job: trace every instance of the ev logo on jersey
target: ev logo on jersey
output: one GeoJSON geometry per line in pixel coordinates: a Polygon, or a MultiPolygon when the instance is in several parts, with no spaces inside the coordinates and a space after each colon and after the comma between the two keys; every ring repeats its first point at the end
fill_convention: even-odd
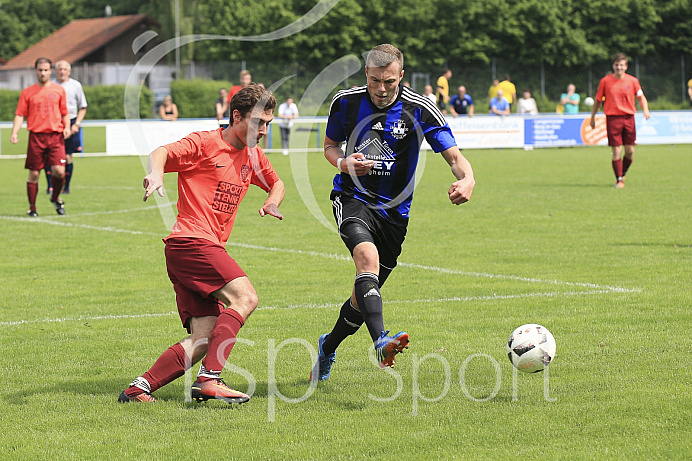
{"type": "Polygon", "coordinates": [[[398,120],[392,124],[391,129],[392,136],[396,139],[403,139],[405,136],[408,129],[404,121],[402,120],[398,120]]]}
{"type": "Polygon", "coordinates": [[[246,181],[250,173],[251,167],[248,165],[242,165],[241,170],[241,177],[242,181],[246,181]]]}

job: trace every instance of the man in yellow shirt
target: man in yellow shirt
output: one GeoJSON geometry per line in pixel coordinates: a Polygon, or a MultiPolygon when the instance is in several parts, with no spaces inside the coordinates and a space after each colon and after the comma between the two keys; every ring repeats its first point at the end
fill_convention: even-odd
{"type": "Polygon", "coordinates": [[[511,82],[509,74],[506,74],[504,80],[498,84],[497,89],[503,90],[504,97],[509,103],[511,108],[513,108],[516,102],[517,98],[516,93],[516,89],[515,85],[511,82]]]}
{"type": "Polygon", "coordinates": [[[438,78],[437,83],[437,88],[436,92],[437,104],[442,113],[445,114],[447,113],[447,105],[450,99],[449,92],[449,80],[452,76],[452,72],[450,69],[446,69],[443,74],[443,75],[438,78]]]}
{"type": "Polygon", "coordinates": [[[488,91],[488,107],[490,108],[491,103],[492,99],[496,97],[499,83],[499,79],[493,79],[493,82],[488,91]]]}
{"type": "Polygon", "coordinates": [[[692,107],[692,80],[691,78],[688,82],[688,94],[690,99],[690,103],[692,107]]]}

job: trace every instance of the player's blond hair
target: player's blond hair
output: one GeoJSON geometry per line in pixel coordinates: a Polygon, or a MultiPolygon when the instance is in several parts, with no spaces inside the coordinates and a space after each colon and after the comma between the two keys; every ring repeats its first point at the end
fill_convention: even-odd
{"type": "Polygon", "coordinates": [[[400,66],[400,70],[403,70],[404,64],[404,58],[402,52],[391,44],[380,44],[382,45],[375,46],[368,54],[366,61],[366,67],[385,67],[394,62],[398,62],[400,66]]]}

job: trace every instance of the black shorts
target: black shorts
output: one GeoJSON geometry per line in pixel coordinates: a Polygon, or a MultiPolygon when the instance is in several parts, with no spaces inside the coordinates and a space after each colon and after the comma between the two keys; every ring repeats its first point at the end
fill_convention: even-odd
{"type": "MultiPolygon", "coordinates": [[[[66,154],[71,155],[75,153],[81,153],[83,149],[82,150],[81,135],[81,127],[78,132],[70,136],[69,138],[65,139],[65,150],[66,154]]],[[[75,124],[76,118],[71,120],[71,126],[75,124]]]]}
{"type": "Polygon", "coordinates": [[[398,257],[401,253],[402,247],[407,231],[406,225],[392,223],[364,203],[356,199],[336,193],[332,193],[333,213],[342,239],[352,255],[355,246],[365,241],[370,241],[377,247],[381,266],[389,272],[396,266],[398,257]],[[357,223],[363,226],[368,232],[359,234],[354,238],[341,231],[348,223],[357,223]]]}

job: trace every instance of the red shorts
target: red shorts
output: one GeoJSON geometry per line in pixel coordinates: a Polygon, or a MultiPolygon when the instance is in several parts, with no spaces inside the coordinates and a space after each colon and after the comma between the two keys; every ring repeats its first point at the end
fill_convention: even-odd
{"type": "Polygon", "coordinates": [[[58,132],[46,133],[38,133],[30,132],[25,165],[25,169],[36,171],[40,171],[46,166],[65,165],[66,161],[65,150],[65,142],[63,134],[58,132]]]}
{"type": "Polygon", "coordinates": [[[167,238],[165,242],[165,255],[168,274],[176,293],[176,300],[179,313],[183,325],[190,333],[189,319],[193,317],[212,316],[219,316],[224,308],[224,303],[209,295],[236,278],[246,276],[244,272],[229,255],[224,248],[205,239],[199,238],[167,238]]]}
{"type": "Polygon", "coordinates": [[[606,121],[608,142],[608,146],[636,145],[636,133],[634,115],[618,115],[616,116],[606,116],[606,121]]]}

